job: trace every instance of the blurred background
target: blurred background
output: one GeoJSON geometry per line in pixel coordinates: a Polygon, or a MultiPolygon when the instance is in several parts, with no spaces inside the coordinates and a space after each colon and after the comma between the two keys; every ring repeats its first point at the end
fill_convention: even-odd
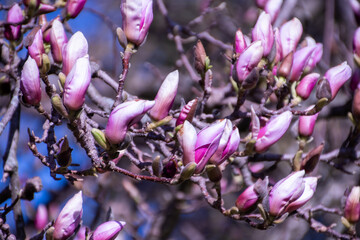
{"type": "MultiPolygon", "coordinates": [[[[50,214],[50,221],[55,218],[67,199],[82,188],[85,196],[83,224],[93,229],[105,220],[109,213],[116,220],[126,221],[127,225],[117,239],[158,239],[189,239],[193,240],[212,239],[327,239],[326,235],[320,234],[310,229],[305,221],[292,216],[283,223],[273,228],[263,231],[251,228],[245,223],[228,219],[209,206],[202,198],[197,187],[186,183],[176,186],[169,186],[148,182],[137,182],[119,174],[111,173],[101,174],[97,177],[88,177],[72,186],[64,179],[57,181],[50,177],[49,172],[30,152],[27,145],[28,138],[27,129],[32,129],[37,136],[41,136],[44,119],[37,117],[35,110],[22,107],[21,134],[18,152],[20,178],[24,183],[29,177],[40,176],[45,189],[37,194],[32,202],[22,202],[27,227],[26,231],[28,236],[35,235],[34,218],[37,207],[41,204],[45,204],[50,214]]],[[[178,107],[183,99],[187,102],[199,94],[200,86],[189,74],[183,65],[164,18],[154,0],[154,18],[146,42],[132,58],[130,71],[126,81],[125,90],[141,98],[153,99],[160,85],[167,74],[175,69],[180,70],[180,84],[175,106],[178,107]]],[[[285,9],[280,12],[283,22],[297,16],[301,21],[304,29],[303,37],[312,36],[316,41],[324,44],[323,60],[318,65],[317,72],[322,74],[330,67],[345,61],[353,68],[352,51],[352,36],[358,25],[348,0],[284,0],[285,9]]],[[[179,25],[187,26],[195,33],[207,32],[228,46],[232,45],[235,33],[238,28],[249,36],[259,13],[254,0],[231,0],[227,1],[209,0],[164,0],[170,18],[179,25]],[[202,15],[201,21],[193,20],[202,15]],[[214,10],[206,12],[209,6],[214,10]]],[[[81,31],[88,40],[90,58],[112,77],[117,80],[122,69],[120,52],[123,50],[118,42],[114,30],[114,26],[121,26],[120,0],[106,1],[88,0],[84,9],[77,18],[68,22],[72,32],[81,31]]],[[[345,114],[351,109],[351,92],[346,84],[336,99],[321,114],[316,126],[313,143],[309,144],[308,149],[325,142],[325,152],[339,148],[346,138],[351,125],[345,114]]],[[[340,207],[341,198],[346,187],[359,183],[359,175],[347,175],[321,162],[313,175],[322,175],[317,192],[310,204],[340,207]]],[[[202,40],[213,66],[214,78],[214,86],[219,89],[228,85],[230,64],[224,55],[231,55],[231,50],[202,40]]],[[[77,144],[70,131],[63,125],[56,128],[56,136],[60,138],[65,135],[69,137],[71,146],[74,150],[72,154],[73,162],[81,165],[74,169],[85,169],[90,166],[90,161],[83,150],[77,144]]],[[[287,135],[269,151],[283,154],[296,152],[297,144],[294,135],[290,130],[287,135]]],[[[197,41],[196,37],[184,36],[184,53],[193,64],[193,47],[197,41]]],[[[273,183],[284,176],[291,170],[287,163],[279,163],[275,171],[270,172],[273,183]]],[[[227,114],[227,106],[212,106],[212,98],[225,97],[213,95],[210,99],[208,108],[204,111],[221,117],[227,114]]],[[[341,231],[342,227],[339,217],[325,213],[319,220],[327,224],[337,223],[336,229],[341,231]]],[[[115,93],[98,79],[92,80],[100,92],[109,97],[115,97],[115,93]]],[[[231,207],[243,189],[239,188],[225,197],[225,207],[231,207]]],[[[0,137],[0,157],[5,153],[7,137],[7,129],[0,137]]],[[[243,137],[248,133],[249,121],[243,121],[239,126],[243,137]]],[[[222,183],[224,188],[234,180],[231,176],[231,172],[227,171],[228,178],[224,177],[222,183]]],[[[124,159],[119,165],[130,169],[134,172],[139,172],[124,159]]],[[[61,14],[60,10],[46,15],[49,21],[61,14]]],[[[7,106],[10,98],[2,96],[0,100],[0,106],[7,106]]],[[[47,150],[45,144],[39,144],[39,151],[45,154],[47,150]]],[[[8,214],[8,223],[14,228],[12,214],[8,214]]],[[[6,16],[5,11],[0,11],[0,20],[4,20],[6,16]]],[[[359,171],[355,166],[350,164],[348,170],[359,171]]],[[[11,4],[16,1],[2,0],[2,4],[11,4]]],[[[26,55],[26,49],[19,53],[23,59],[26,55]]],[[[268,168],[275,163],[267,163],[261,168],[268,168]]],[[[9,183],[0,182],[0,190],[9,183]]],[[[99,123],[105,126],[106,122],[99,118],[99,123]]],[[[274,26],[280,26],[282,22],[276,21],[274,26]]],[[[230,99],[236,96],[226,96],[230,99]]]]}

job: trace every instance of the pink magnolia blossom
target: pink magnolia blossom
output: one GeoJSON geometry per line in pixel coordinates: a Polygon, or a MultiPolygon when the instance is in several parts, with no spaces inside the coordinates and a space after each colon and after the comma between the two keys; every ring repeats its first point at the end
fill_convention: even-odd
{"type": "Polygon", "coordinates": [[[113,221],[110,221],[103,223],[97,227],[91,237],[92,240],[115,240],[119,233],[123,228],[126,224],[125,222],[113,221]]]}
{"type": "Polygon", "coordinates": [[[77,59],[86,56],[88,53],[88,44],[86,39],[82,33],[81,32],[77,32],[70,38],[69,42],[63,45],[62,52],[63,64],[62,71],[65,75],[69,74],[77,59]]]}
{"type": "Polygon", "coordinates": [[[239,28],[236,32],[235,36],[234,47],[234,52],[239,54],[241,53],[246,49],[247,45],[246,41],[242,32],[239,28]]]}
{"type": "Polygon", "coordinates": [[[295,52],[296,48],[297,45],[301,37],[303,30],[301,22],[297,18],[293,18],[293,19],[283,24],[280,29],[280,39],[282,51],[282,58],[288,55],[291,51],[295,52]]]}
{"type": "MultiPolygon", "coordinates": [[[[320,113],[316,113],[316,114],[308,116],[299,116],[298,128],[298,132],[300,136],[306,137],[310,137],[312,134],[313,133],[316,121],[319,114],[320,113]]],[[[306,110],[308,110],[314,107],[315,106],[311,106],[306,110]]]]}
{"type": "Polygon", "coordinates": [[[39,68],[40,67],[42,66],[42,54],[46,52],[45,51],[43,41],[43,37],[41,29],[39,27],[39,29],[36,33],[33,39],[33,42],[28,46],[28,50],[29,54],[36,62],[39,68]]]}
{"type": "Polygon", "coordinates": [[[149,116],[153,119],[157,121],[161,120],[167,116],[172,106],[176,96],[178,87],[179,79],[179,75],[178,70],[177,70],[168,74],[167,76],[163,82],[154,100],[155,100],[155,104],[153,108],[149,111],[149,116]]]}
{"type": "Polygon", "coordinates": [[[358,186],[354,186],[356,187],[352,187],[351,191],[347,197],[344,210],[344,216],[350,223],[354,223],[358,221],[360,217],[360,187],[358,186]]]}
{"type": "Polygon", "coordinates": [[[271,22],[274,22],[276,19],[280,11],[283,1],[284,0],[268,0],[264,8],[265,12],[268,13],[271,17],[271,22]]]}
{"type": "Polygon", "coordinates": [[[23,67],[21,74],[21,77],[20,86],[23,96],[23,100],[28,104],[34,105],[34,106],[39,104],[41,100],[41,95],[40,76],[38,67],[36,61],[29,56],[23,67]]]}
{"type": "Polygon", "coordinates": [[[197,99],[193,99],[185,105],[182,109],[176,122],[176,126],[183,124],[187,119],[190,123],[195,113],[196,108],[198,100],[197,99]]]}
{"type": "Polygon", "coordinates": [[[68,109],[73,110],[77,110],[81,108],[85,101],[85,95],[88,87],[89,87],[91,80],[91,69],[89,60],[87,55],[81,58],[77,59],[74,66],[71,71],[67,76],[65,81],[64,90],[64,104],[68,109]]]}
{"type": "Polygon", "coordinates": [[[51,51],[53,58],[57,63],[61,63],[63,59],[62,55],[62,51],[63,47],[67,42],[67,37],[62,23],[57,19],[55,19],[52,24],[51,32],[50,33],[50,37],[51,51]]]}
{"type": "Polygon", "coordinates": [[[235,64],[236,71],[236,75],[239,82],[241,82],[247,78],[252,70],[256,67],[262,58],[263,54],[263,49],[261,41],[258,41],[254,42],[241,53],[238,59],[235,64]]]}
{"type": "MultiPolygon", "coordinates": [[[[22,10],[18,4],[15,4],[9,9],[6,20],[9,23],[19,23],[23,21],[24,20],[24,16],[23,15],[22,10]]],[[[4,35],[6,39],[11,40],[18,40],[21,36],[21,24],[15,26],[6,24],[5,26],[4,35]]]]}
{"type": "Polygon", "coordinates": [[[272,28],[270,15],[264,12],[262,12],[259,17],[256,24],[253,29],[252,32],[252,37],[253,41],[255,41],[260,40],[262,44],[263,50],[263,56],[267,56],[270,52],[272,48],[274,40],[273,30],[272,28]]]}
{"type": "Polygon", "coordinates": [[[113,144],[119,144],[125,139],[128,128],[132,125],[140,121],[144,114],[149,110],[155,105],[155,101],[139,100],[134,100],[132,101],[128,101],[121,104],[114,108],[110,115],[105,131],[105,135],[108,141],[113,144]]]}
{"type": "Polygon", "coordinates": [[[265,126],[260,129],[258,133],[255,145],[255,151],[258,152],[262,152],[266,151],[269,147],[278,141],[285,133],[289,127],[290,124],[292,119],[292,113],[289,111],[287,111],[270,119],[265,126]]]}
{"type": "Polygon", "coordinates": [[[235,204],[239,211],[243,213],[246,212],[252,208],[256,203],[259,199],[259,195],[254,191],[254,184],[247,188],[241,193],[237,199],[235,204]]]}
{"type": "Polygon", "coordinates": [[[153,19],[153,0],[121,0],[121,12],[123,19],[123,29],[128,40],[128,41],[133,43],[137,46],[140,46],[144,41],[147,35],[148,31],[153,19]]]}
{"type": "Polygon", "coordinates": [[[67,17],[72,18],[76,18],[82,10],[83,9],[86,2],[86,0],[67,0],[66,7],[66,11],[67,17]]]}
{"type": "Polygon", "coordinates": [[[329,81],[331,89],[332,99],[334,99],[340,89],[349,78],[351,77],[352,73],[351,69],[347,63],[348,62],[344,62],[341,64],[336,66],[329,69],[325,74],[325,78],[329,81]]]}
{"type": "Polygon", "coordinates": [[[289,81],[292,82],[299,80],[302,74],[304,69],[308,63],[309,60],[312,54],[315,49],[315,46],[307,46],[309,47],[305,47],[296,51],[293,58],[293,62],[291,70],[291,75],[290,73],[289,81]]]}
{"type": "Polygon", "coordinates": [[[68,201],[59,214],[55,222],[54,226],[54,230],[53,234],[54,240],[63,240],[67,239],[73,234],[80,223],[82,217],[83,209],[82,204],[83,202],[82,193],[81,191],[76,194],[69,200],[68,201]]]}
{"type": "Polygon", "coordinates": [[[310,73],[301,79],[300,83],[297,85],[296,90],[297,95],[301,97],[301,98],[305,100],[306,99],[309,97],[318,80],[320,76],[320,74],[316,73],[310,73]]]}

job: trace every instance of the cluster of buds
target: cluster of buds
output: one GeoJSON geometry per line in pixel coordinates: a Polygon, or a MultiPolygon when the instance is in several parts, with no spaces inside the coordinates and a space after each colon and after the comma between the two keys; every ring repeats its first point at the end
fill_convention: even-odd
{"type": "Polygon", "coordinates": [[[203,129],[197,134],[195,129],[190,122],[186,121],[184,123],[178,134],[179,142],[183,150],[183,157],[182,161],[185,166],[189,164],[195,163],[196,165],[195,173],[201,173],[208,162],[218,165],[222,163],[237,150],[240,142],[240,135],[236,126],[233,127],[231,121],[229,120],[222,119],[203,129]]]}

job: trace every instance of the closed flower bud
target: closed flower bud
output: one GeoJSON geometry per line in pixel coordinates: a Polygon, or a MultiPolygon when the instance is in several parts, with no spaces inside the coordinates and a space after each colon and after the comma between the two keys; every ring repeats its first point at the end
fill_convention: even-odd
{"type": "Polygon", "coordinates": [[[234,47],[234,51],[236,54],[240,54],[241,53],[246,49],[247,45],[247,44],[245,40],[244,36],[241,30],[239,28],[236,32],[235,37],[234,47]]]}
{"type": "Polygon", "coordinates": [[[258,64],[262,58],[263,54],[263,48],[261,42],[262,41],[257,41],[255,42],[254,42],[241,53],[236,63],[235,64],[236,72],[236,76],[238,81],[241,82],[247,78],[250,73],[258,64]]]}
{"type": "Polygon", "coordinates": [[[74,66],[71,71],[67,76],[65,81],[64,90],[64,104],[68,109],[73,110],[79,110],[85,102],[85,96],[86,92],[91,80],[91,70],[89,60],[87,56],[77,59],[74,66]]]}
{"type": "Polygon", "coordinates": [[[225,121],[225,126],[221,136],[220,141],[217,148],[215,152],[210,159],[209,162],[213,163],[217,163],[220,164],[222,159],[221,158],[224,151],[226,147],[228,142],[229,142],[232,131],[233,130],[231,121],[227,119],[225,121]]]}
{"type": "Polygon", "coordinates": [[[62,56],[62,51],[63,47],[67,42],[67,37],[63,25],[59,20],[55,19],[52,24],[52,26],[50,36],[51,51],[53,58],[57,63],[61,63],[63,59],[62,56]]]}
{"type": "Polygon", "coordinates": [[[358,27],[355,32],[354,34],[353,41],[353,48],[354,54],[358,56],[359,58],[360,56],[360,27],[358,27]]]}
{"type": "Polygon", "coordinates": [[[321,144],[313,149],[307,154],[303,160],[302,160],[300,169],[305,171],[306,174],[310,173],[314,170],[318,163],[322,152],[324,147],[324,143],[321,144]]]}
{"type": "Polygon", "coordinates": [[[35,60],[33,59],[29,56],[22,69],[20,86],[23,96],[23,101],[26,103],[34,106],[39,104],[41,100],[41,92],[40,79],[39,70],[35,60]]]}
{"type": "Polygon", "coordinates": [[[56,7],[53,6],[53,5],[41,3],[36,13],[36,15],[38,15],[50,13],[56,11],[56,7]]]}
{"type": "Polygon", "coordinates": [[[195,129],[189,121],[185,121],[182,128],[179,130],[178,135],[179,142],[182,148],[183,152],[183,157],[182,161],[185,166],[190,163],[195,161],[195,147],[197,138],[197,134],[195,129]]]}
{"type": "Polygon", "coordinates": [[[82,10],[83,9],[86,2],[86,0],[67,0],[66,7],[66,16],[69,18],[76,18],[82,10]]]}
{"type": "Polygon", "coordinates": [[[266,151],[269,147],[275,143],[284,135],[288,128],[291,122],[292,118],[292,113],[289,111],[287,111],[283,113],[270,119],[264,127],[259,130],[256,141],[255,146],[256,153],[257,152],[262,152],[266,151]]]}
{"type": "Polygon", "coordinates": [[[307,178],[303,178],[304,188],[304,190],[300,197],[293,201],[289,203],[290,204],[286,206],[285,211],[286,212],[290,213],[296,210],[304,205],[311,199],[315,192],[317,184],[317,178],[315,177],[305,177],[307,178]]]}
{"type": "Polygon", "coordinates": [[[271,22],[274,22],[278,15],[280,11],[283,0],[268,0],[264,8],[265,12],[269,14],[271,17],[271,22]]]}
{"type": "Polygon", "coordinates": [[[30,44],[29,42],[28,49],[29,55],[35,60],[39,68],[40,67],[42,66],[43,57],[42,59],[42,54],[46,52],[45,51],[43,41],[43,37],[42,32],[40,28],[35,28],[28,36],[28,40],[32,42],[30,44]],[[29,39],[29,38],[33,38],[31,39],[29,39]]]}
{"type": "MultiPolygon", "coordinates": [[[[305,137],[309,137],[312,135],[317,118],[319,114],[320,113],[316,113],[316,114],[308,116],[299,116],[298,130],[299,136],[305,137]]],[[[306,110],[309,110],[313,108],[315,106],[311,106],[306,110]]]]}
{"type": "Polygon", "coordinates": [[[83,211],[82,204],[83,202],[82,193],[81,191],[76,194],[69,200],[68,201],[59,214],[55,222],[54,227],[55,228],[53,234],[54,240],[63,240],[67,239],[73,234],[80,223],[82,216],[83,211]]]}
{"type": "Polygon", "coordinates": [[[358,186],[356,186],[352,188],[351,191],[347,197],[344,210],[344,217],[351,223],[355,223],[359,220],[360,214],[360,187],[358,186]]]}
{"type": "Polygon", "coordinates": [[[49,221],[48,216],[48,212],[46,206],[42,204],[40,204],[37,209],[36,211],[35,222],[35,226],[38,231],[40,231],[44,229],[48,222],[49,221]]]}
{"type": "Polygon", "coordinates": [[[120,8],[121,8],[121,12],[123,20],[123,29],[128,40],[128,41],[133,43],[137,46],[140,46],[146,38],[149,28],[153,19],[153,0],[122,0],[120,8]]]}
{"type": "Polygon", "coordinates": [[[119,144],[125,139],[128,128],[132,125],[140,121],[144,114],[154,106],[155,101],[138,100],[131,101],[125,102],[115,107],[111,113],[105,130],[105,135],[108,141],[112,144],[119,144]]]}
{"type": "Polygon", "coordinates": [[[114,240],[117,236],[121,230],[122,230],[126,223],[125,222],[113,221],[110,221],[103,223],[97,227],[91,237],[91,240],[114,240]]]}
{"type": "Polygon", "coordinates": [[[252,209],[254,209],[253,208],[259,199],[259,195],[254,191],[254,184],[247,188],[241,193],[237,199],[235,204],[241,213],[245,213],[252,209]]]}
{"type": "Polygon", "coordinates": [[[70,72],[72,67],[74,66],[77,59],[86,56],[88,53],[88,44],[86,39],[82,33],[80,32],[76,32],[70,39],[68,43],[64,44],[62,51],[63,64],[62,71],[67,76],[70,72]]]}
{"type": "Polygon", "coordinates": [[[283,24],[280,29],[280,38],[282,51],[282,55],[283,57],[287,55],[292,51],[294,51],[295,53],[296,47],[301,37],[303,30],[301,22],[297,18],[293,18],[293,19],[283,24]]]}
{"type": "Polygon", "coordinates": [[[149,112],[150,117],[155,120],[158,121],[168,116],[168,114],[171,108],[176,96],[178,87],[179,79],[179,74],[177,70],[168,74],[164,81],[163,82],[154,100],[155,100],[155,104],[149,112]]]}
{"type": "MultiPolygon", "coordinates": [[[[19,23],[23,21],[24,20],[24,16],[23,15],[22,10],[18,4],[15,4],[9,9],[6,20],[9,23],[19,23]]],[[[6,24],[5,26],[4,35],[6,39],[11,40],[17,40],[20,38],[21,34],[21,25],[17,25],[15,26],[6,24]]]]}
{"type": "Polygon", "coordinates": [[[43,41],[47,43],[51,42],[50,41],[50,36],[51,30],[50,25],[52,25],[48,22],[45,14],[43,14],[39,16],[39,25],[41,26],[41,30],[43,35],[43,41]]]}
{"type": "Polygon", "coordinates": [[[331,90],[332,97],[331,100],[335,98],[336,95],[344,83],[351,77],[352,73],[351,69],[347,63],[348,62],[343,62],[343,63],[334,67],[329,69],[325,74],[324,76],[329,82],[331,90]]]}
{"type": "Polygon", "coordinates": [[[282,77],[286,78],[290,75],[293,63],[293,56],[294,56],[293,52],[291,52],[286,56],[285,56],[276,72],[277,75],[282,77]]]}
{"type": "Polygon", "coordinates": [[[206,70],[206,60],[207,56],[203,45],[201,41],[199,39],[194,47],[194,63],[196,71],[201,75],[205,75],[204,74],[206,70]]]}
{"type": "Polygon", "coordinates": [[[307,46],[309,47],[305,47],[295,52],[293,60],[293,63],[291,73],[289,79],[290,82],[293,82],[299,80],[303,72],[305,67],[306,67],[309,60],[312,54],[315,49],[315,46],[307,46]]]}
{"type": "Polygon", "coordinates": [[[312,91],[316,84],[316,83],[320,76],[320,74],[316,73],[310,73],[301,79],[300,83],[297,85],[296,90],[296,94],[305,100],[309,97],[312,91]]]}
{"type": "Polygon", "coordinates": [[[185,121],[186,120],[190,122],[191,122],[196,111],[197,103],[198,103],[198,99],[193,99],[185,105],[182,109],[176,122],[176,126],[178,126],[184,123],[185,121]]]}
{"type": "Polygon", "coordinates": [[[267,56],[270,52],[272,48],[274,40],[273,30],[272,28],[270,15],[264,12],[263,11],[260,15],[254,28],[252,31],[252,40],[255,41],[260,40],[262,44],[263,50],[263,56],[267,56]]]}
{"type": "Polygon", "coordinates": [[[293,173],[282,179],[275,184],[271,190],[269,194],[269,211],[270,215],[277,217],[277,216],[281,216],[285,212],[285,208],[292,202],[298,199],[304,192],[305,186],[303,179],[305,173],[302,169],[302,171],[293,172],[293,173]]]}

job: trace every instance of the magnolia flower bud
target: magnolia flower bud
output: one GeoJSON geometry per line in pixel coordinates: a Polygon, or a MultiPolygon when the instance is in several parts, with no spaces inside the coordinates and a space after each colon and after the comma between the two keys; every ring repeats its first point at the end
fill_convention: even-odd
{"type": "Polygon", "coordinates": [[[317,178],[315,177],[305,177],[307,178],[303,178],[304,188],[304,190],[300,197],[293,201],[288,204],[285,209],[284,212],[286,212],[290,213],[296,210],[306,204],[311,198],[314,194],[317,186],[317,178]]]}
{"type": "Polygon", "coordinates": [[[40,28],[33,29],[37,32],[34,32],[33,31],[27,36],[30,38],[29,35],[33,37],[34,38],[30,39],[31,43],[30,44],[28,47],[28,51],[30,56],[35,60],[39,68],[40,67],[42,66],[42,54],[46,52],[45,51],[43,43],[43,37],[42,32],[40,28]]]}
{"type": "Polygon", "coordinates": [[[247,188],[241,193],[237,199],[235,204],[241,213],[243,213],[247,212],[253,208],[256,203],[259,199],[259,195],[254,191],[254,184],[247,188]]]}
{"type": "Polygon", "coordinates": [[[199,39],[194,47],[194,66],[196,70],[199,74],[203,76],[205,74],[206,68],[206,60],[207,56],[203,45],[201,41],[199,39]]]}
{"type": "Polygon", "coordinates": [[[38,15],[50,13],[56,11],[56,7],[52,5],[48,4],[41,3],[36,13],[36,15],[38,15]]]}
{"type": "MultiPolygon", "coordinates": [[[[316,114],[308,116],[299,116],[298,130],[299,136],[305,137],[309,137],[312,135],[317,118],[319,114],[320,113],[316,113],[316,114]]],[[[309,110],[313,108],[315,106],[311,106],[306,110],[309,110]]]]}
{"type": "Polygon", "coordinates": [[[41,14],[43,15],[40,15],[38,19],[39,19],[38,22],[41,27],[41,29],[43,36],[43,41],[47,43],[51,42],[50,41],[50,38],[51,28],[49,27],[50,23],[48,22],[45,14],[41,14]]]}
{"type": "Polygon", "coordinates": [[[25,103],[29,104],[34,105],[34,106],[39,104],[41,100],[41,94],[40,77],[38,67],[35,60],[33,59],[29,56],[23,67],[21,75],[20,87],[23,95],[23,99],[25,103]]]}
{"type": "Polygon", "coordinates": [[[140,121],[144,114],[155,105],[155,101],[137,100],[125,102],[119,105],[111,112],[105,131],[105,135],[108,141],[112,144],[118,144],[122,142],[125,138],[128,127],[140,121]]]}
{"type": "MultiPolygon", "coordinates": [[[[24,16],[23,15],[22,10],[18,4],[15,4],[9,9],[6,20],[9,23],[19,23],[23,21],[24,20],[24,16]]],[[[11,40],[18,40],[21,36],[21,25],[17,25],[15,26],[6,24],[5,26],[4,35],[6,39],[11,40]]]]}
{"type": "Polygon", "coordinates": [[[291,52],[286,56],[284,57],[279,67],[276,71],[276,74],[279,76],[286,78],[290,75],[292,69],[293,61],[294,63],[293,59],[294,55],[293,52],[291,52]]]}
{"type": "Polygon", "coordinates": [[[352,73],[351,69],[347,63],[348,62],[344,62],[341,64],[331,68],[326,72],[324,76],[329,82],[331,90],[332,97],[331,100],[335,98],[336,95],[344,83],[351,77],[352,73]]]}
{"type": "Polygon", "coordinates": [[[291,82],[298,81],[301,76],[305,67],[306,67],[309,60],[312,54],[315,49],[315,46],[308,46],[296,51],[294,55],[292,68],[289,80],[291,82]]]}
{"type": "Polygon", "coordinates": [[[42,204],[40,204],[37,209],[36,211],[35,222],[35,226],[38,231],[40,231],[44,229],[47,224],[49,220],[48,219],[48,212],[46,206],[42,204]]]}
{"type": "Polygon", "coordinates": [[[186,120],[183,126],[178,133],[179,142],[183,149],[183,160],[184,166],[191,162],[196,162],[197,166],[195,173],[201,173],[209,160],[216,151],[218,147],[227,122],[226,120],[219,120],[213,124],[203,129],[196,135],[196,131],[194,127],[186,120]]]}
{"type": "Polygon", "coordinates": [[[59,214],[55,222],[53,236],[55,240],[63,240],[67,239],[73,234],[80,223],[82,216],[83,210],[82,205],[83,201],[82,197],[82,193],[81,191],[76,194],[69,200],[68,201],[59,214]]]}
{"type": "Polygon", "coordinates": [[[288,55],[291,51],[295,52],[296,48],[297,45],[301,37],[303,30],[301,22],[297,18],[293,18],[293,19],[283,24],[280,29],[280,38],[282,51],[282,55],[283,57],[288,55]]]}
{"type": "Polygon", "coordinates": [[[262,58],[263,54],[263,48],[261,42],[262,41],[258,41],[254,42],[241,53],[236,63],[235,64],[237,80],[241,82],[247,78],[247,77],[250,73],[258,64],[262,58]]]}
{"type": "Polygon", "coordinates": [[[310,73],[301,79],[300,83],[297,85],[296,90],[296,94],[305,100],[309,97],[312,91],[316,84],[316,83],[320,76],[320,74],[316,73],[310,73]]]}
{"type": "Polygon", "coordinates": [[[153,19],[153,0],[122,0],[120,8],[121,8],[121,12],[123,19],[123,29],[128,40],[128,41],[133,43],[137,46],[139,46],[143,43],[148,32],[150,26],[153,19]]]}
{"type": "Polygon", "coordinates": [[[274,22],[278,15],[280,11],[283,0],[268,0],[264,8],[265,12],[269,14],[271,17],[271,22],[274,22]]]}
{"type": "Polygon", "coordinates": [[[61,63],[63,59],[62,56],[62,51],[63,47],[67,42],[67,37],[62,23],[57,19],[55,19],[52,24],[52,26],[50,36],[51,51],[53,58],[57,63],[61,63]]]}
{"type": "Polygon", "coordinates": [[[117,236],[121,230],[122,230],[126,223],[125,222],[113,221],[110,221],[103,223],[97,227],[91,237],[91,240],[114,240],[117,236]]]}
{"type": "Polygon", "coordinates": [[[304,191],[305,185],[303,181],[303,177],[305,173],[303,169],[300,171],[294,172],[276,183],[271,190],[269,194],[269,211],[270,215],[275,216],[280,216],[285,212],[285,208],[292,202],[298,199],[302,195],[304,191]]]}
{"type": "Polygon", "coordinates": [[[259,130],[256,141],[255,146],[255,151],[258,152],[262,152],[266,151],[269,147],[275,143],[284,135],[288,128],[291,122],[292,118],[292,113],[289,111],[287,111],[283,113],[270,119],[264,127],[259,130]]]}
{"type": "Polygon", "coordinates": [[[198,103],[198,99],[193,99],[185,105],[182,109],[176,122],[176,126],[178,126],[184,123],[185,121],[186,120],[190,122],[191,122],[196,111],[197,103],[198,103]]]}
{"type": "Polygon", "coordinates": [[[354,223],[358,221],[360,216],[360,187],[358,186],[354,186],[356,187],[352,187],[350,194],[347,197],[344,210],[344,216],[350,223],[354,223]]]}
{"type": "Polygon", "coordinates": [[[75,64],[71,71],[67,76],[65,81],[64,90],[64,104],[68,109],[76,111],[81,108],[85,101],[85,95],[88,87],[89,87],[91,79],[91,69],[89,60],[87,55],[76,60],[75,64]]]}
{"type": "Polygon", "coordinates": [[[274,40],[273,30],[272,28],[270,15],[264,12],[262,12],[259,17],[256,24],[253,29],[252,32],[252,40],[255,41],[260,40],[262,44],[263,50],[263,56],[267,56],[270,52],[272,48],[274,40]]]}
{"type": "Polygon", "coordinates": [[[236,32],[235,36],[234,47],[234,52],[238,54],[242,53],[247,46],[247,44],[245,40],[244,36],[241,30],[239,28],[236,32]]]}
{"type": "Polygon", "coordinates": [[[83,9],[86,2],[86,0],[67,0],[66,7],[66,16],[69,18],[76,18],[82,10],[83,9]]]}
{"type": "Polygon", "coordinates": [[[168,114],[170,110],[175,99],[178,87],[179,79],[179,75],[178,70],[177,70],[168,74],[164,81],[163,82],[154,100],[155,100],[155,104],[149,112],[150,117],[155,120],[158,121],[168,116],[168,114]]]}
{"type": "Polygon", "coordinates": [[[62,52],[63,63],[62,72],[66,75],[68,75],[71,70],[72,67],[74,66],[77,59],[86,56],[88,53],[88,44],[86,39],[82,33],[81,32],[77,32],[70,38],[69,42],[63,45],[62,52]]]}
{"type": "Polygon", "coordinates": [[[300,169],[305,171],[306,174],[310,173],[314,170],[318,163],[322,152],[324,147],[324,143],[321,144],[310,151],[304,158],[301,163],[300,169]]]}

